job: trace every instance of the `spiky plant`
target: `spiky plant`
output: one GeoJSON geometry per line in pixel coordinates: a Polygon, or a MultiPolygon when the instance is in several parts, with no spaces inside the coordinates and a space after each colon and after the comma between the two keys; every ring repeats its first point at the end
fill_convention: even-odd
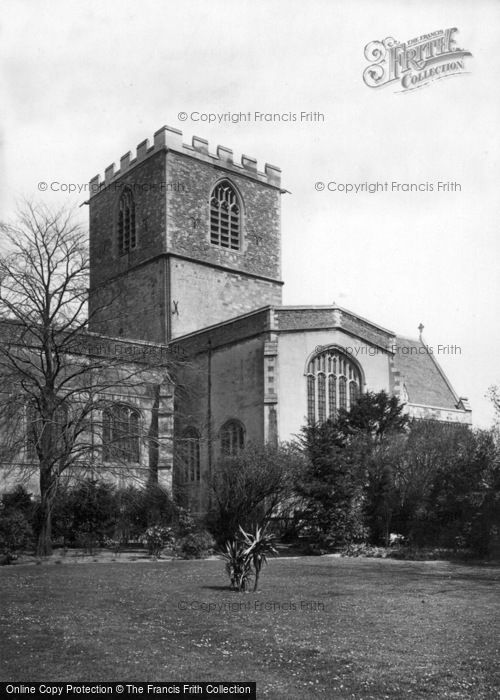
{"type": "Polygon", "coordinates": [[[230,579],[231,587],[239,591],[244,591],[246,590],[252,576],[252,558],[246,554],[246,547],[244,543],[235,538],[226,542],[224,548],[221,553],[226,562],[226,570],[230,579]]]}
{"type": "Polygon", "coordinates": [[[242,537],[242,542],[245,544],[244,555],[249,558],[253,566],[255,573],[254,586],[253,591],[257,590],[260,573],[263,565],[267,563],[267,556],[278,554],[277,550],[274,545],[275,537],[271,534],[265,532],[265,528],[256,526],[255,533],[247,533],[241,526],[239,527],[242,537]]]}

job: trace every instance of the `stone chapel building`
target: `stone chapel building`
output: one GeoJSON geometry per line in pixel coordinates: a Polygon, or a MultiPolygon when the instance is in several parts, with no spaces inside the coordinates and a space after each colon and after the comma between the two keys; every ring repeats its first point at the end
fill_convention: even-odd
{"type": "Polygon", "coordinates": [[[106,168],[103,182],[98,175],[90,183],[90,330],[99,336],[166,347],[185,359],[176,369],[173,435],[165,436],[172,459],[164,460],[159,480],[186,494],[193,511],[203,512],[207,504],[206,480],[223,454],[233,454],[247,444],[291,440],[308,420],[324,420],[341,408],[348,408],[360,392],[384,390],[404,402],[410,416],[470,424],[472,415],[467,400],[458,396],[423,339],[406,339],[345,309],[335,306],[282,306],[280,198],[283,192],[280,169],[267,163],[260,171],[254,158],[243,155],[240,163],[234,163],[232,150],[219,145],[213,154],[206,140],[194,136],[191,145],[184,144],[181,131],[165,126],[155,133],[152,146],[147,139],[138,145],[135,157],[129,152],[122,156],[118,171],[113,164],[106,168]]]}

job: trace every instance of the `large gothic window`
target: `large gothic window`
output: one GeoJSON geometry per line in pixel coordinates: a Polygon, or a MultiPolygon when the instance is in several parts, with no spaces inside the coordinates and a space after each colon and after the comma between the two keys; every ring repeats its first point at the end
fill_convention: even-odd
{"type": "Polygon", "coordinates": [[[223,180],[216,185],[212,193],[210,200],[210,240],[212,244],[225,248],[236,250],[240,250],[241,236],[241,208],[238,196],[234,188],[229,181],[223,180]]]}
{"type": "Polygon", "coordinates": [[[182,433],[181,444],[181,462],[183,470],[184,481],[189,482],[199,482],[201,477],[200,470],[200,436],[198,431],[193,427],[189,427],[182,433]]]}
{"type": "Polygon", "coordinates": [[[118,244],[119,254],[122,255],[136,248],[136,232],[135,209],[135,204],[132,191],[129,187],[125,187],[120,195],[118,214],[118,244]]]}
{"type": "Polygon", "coordinates": [[[221,451],[224,456],[234,456],[238,454],[238,452],[244,448],[244,427],[238,420],[230,420],[224,424],[220,431],[221,451]]]}
{"type": "Polygon", "coordinates": [[[330,348],[319,353],[309,361],[307,369],[307,413],[309,422],[323,422],[328,418],[335,418],[339,409],[349,410],[356,400],[361,390],[361,376],[358,368],[352,360],[335,348],[330,348]]]}
{"type": "Polygon", "coordinates": [[[117,461],[129,463],[139,463],[140,459],[140,416],[139,411],[125,404],[115,404],[103,410],[102,436],[103,461],[117,461]]]}

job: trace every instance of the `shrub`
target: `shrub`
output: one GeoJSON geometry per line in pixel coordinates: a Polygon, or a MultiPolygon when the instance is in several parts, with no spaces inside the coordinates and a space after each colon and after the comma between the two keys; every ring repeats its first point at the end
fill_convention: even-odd
{"type": "Polygon", "coordinates": [[[17,486],[13,491],[3,494],[0,503],[0,549],[2,553],[1,564],[9,564],[17,558],[17,552],[27,548],[33,544],[32,540],[33,536],[32,524],[34,507],[30,495],[23,486],[17,486]]]}
{"type": "Polygon", "coordinates": [[[255,533],[247,533],[240,526],[243,541],[247,546],[246,554],[251,558],[255,574],[254,591],[257,590],[261,568],[267,563],[267,555],[274,555],[278,553],[274,545],[274,535],[265,532],[264,528],[260,527],[255,527],[255,533]]]}
{"type": "Polygon", "coordinates": [[[392,555],[392,551],[390,553],[386,547],[380,547],[365,543],[352,543],[341,549],[341,555],[351,557],[362,557],[381,558],[385,558],[392,555]]]}
{"type": "Polygon", "coordinates": [[[33,516],[34,503],[33,503],[31,494],[20,484],[13,489],[13,491],[4,493],[1,498],[1,503],[5,509],[10,511],[15,510],[21,512],[31,524],[33,516]]]}
{"type": "Polygon", "coordinates": [[[113,533],[116,509],[116,503],[114,487],[107,483],[89,479],[83,483],[72,492],[71,497],[72,513],[73,517],[72,530],[77,543],[92,552],[94,545],[103,545],[106,537],[113,533]]]}
{"type": "Polygon", "coordinates": [[[253,523],[265,521],[278,513],[281,507],[287,503],[292,493],[294,474],[303,467],[303,456],[298,449],[290,445],[283,444],[276,447],[270,445],[258,446],[250,444],[236,455],[221,458],[215,467],[209,486],[212,492],[212,506],[207,518],[207,525],[219,545],[223,546],[226,541],[232,538],[239,525],[250,527],[253,523]]]}
{"type": "Polygon", "coordinates": [[[252,576],[254,577],[254,591],[257,590],[260,573],[263,566],[267,561],[267,556],[277,554],[274,544],[274,536],[265,532],[264,528],[256,527],[254,533],[248,533],[240,526],[240,533],[234,538],[226,543],[221,553],[226,562],[226,570],[229,576],[232,587],[239,591],[245,591],[252,576]]]}
{"type": "Polygon", "coordinates": [[[203,558],[213,553],[215,545],[215,541],[209,532],[203,530],[195,532],[191,532],[176,539],[174,550],[177,555],[184,559],[203,558]]]}
{"type": "Polygon", "coordinates": [[[190,511],[183,507],[177,507],[174,518],[176,532],[179,537],[183,537],[187,535],[197,533],[203,530],[200,522],[195,520],[190,511]]]}
{"type": "Polygon", "coordinates": [[[101,546],[105,543],[107,537],[112,536],[115,526],[117,507],[116,492],[114,486],[106,482],[88,478],[71,488],[61,489],[56,496],[52,516],[52,530],[54,538],[60,538],[64,546],[71,545],[82,546],[91,552],[96,545],[101,546]]]}
{"type": "Polygon", "coordinates": [[[366,538],[368,531],[364,525],[362,519],[361,509],[357,502],[353,502],[348,509],[332,512],[330,518],[330,526],[328,530],[320,535],[320,541],[329,549],[333,549],[340,546],[344,546],[361,542],[366,538]]]}
{"type": "Polygon", "coordinates": [[[54,536],[59,538],[64,545],[79,545],[91,549],[95,544],[112,546],[115,550],[131,541],[140,541],[146,529],[152,525],[168,526],[172,520],[175,508],[169,496],[158,487],[154,485],[144,488],[130,487],[118,490],[113,486],[102,481],[86,480],[79,485],[62,490],[57,494],[52,519],[54,536]]]}
{"type": "Polygon", "coordinates": [[[230,580],[230,587],[238,591],[244,591],[246,590],[253,575],[252,565],[252,561],[246,552],[246,545],[236,538],[226,542],[221,554],[226,563],[225,568],[230,580]]]}
{"type": "Polygon", "coordinates": [[[326,554],[330,551],[326,548],[321,546],[319,542],[315,541],[302,540],[301,547],[301,553],[306,556],[321,556],[326,554]]]}
{"type": "Polygon", "coordinates": [[[117,510],[114,539],[124,543],[141,540],[145,529],[155,525],[164,526],[169,526],[175,515],[175,507],[168,494],[156,485],[150,485],[143,490],[132,486],[117,492],[117,510]]]}
{"type": "Polygon", "coordinates": [[[169,527],[158,525],[153,525],[147,529],[141,539],[146,545],[148,549],[148,553],[153,556],[158,557],[160,556],[161,552],[167,544],[174,542],[173,530],[169,527]]]}
{"type": "Polygon", "coordinates": [[[16,552],[26,548],[32,541],[33,532],[31,526],[26,517],[21,511],[2,509],[0,516],[0,546],[3,556],[3,563],[11,563],[17,556],[16,552]]]}

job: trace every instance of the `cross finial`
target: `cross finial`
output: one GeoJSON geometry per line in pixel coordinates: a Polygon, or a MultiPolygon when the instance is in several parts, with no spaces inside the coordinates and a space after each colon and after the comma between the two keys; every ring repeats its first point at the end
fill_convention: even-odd
{"type": "Polygon", "coordinates": [[[420,338],[422,335],[422,333],[424,329],[424,326],[421,322],[418,327],[420,338]]]}

